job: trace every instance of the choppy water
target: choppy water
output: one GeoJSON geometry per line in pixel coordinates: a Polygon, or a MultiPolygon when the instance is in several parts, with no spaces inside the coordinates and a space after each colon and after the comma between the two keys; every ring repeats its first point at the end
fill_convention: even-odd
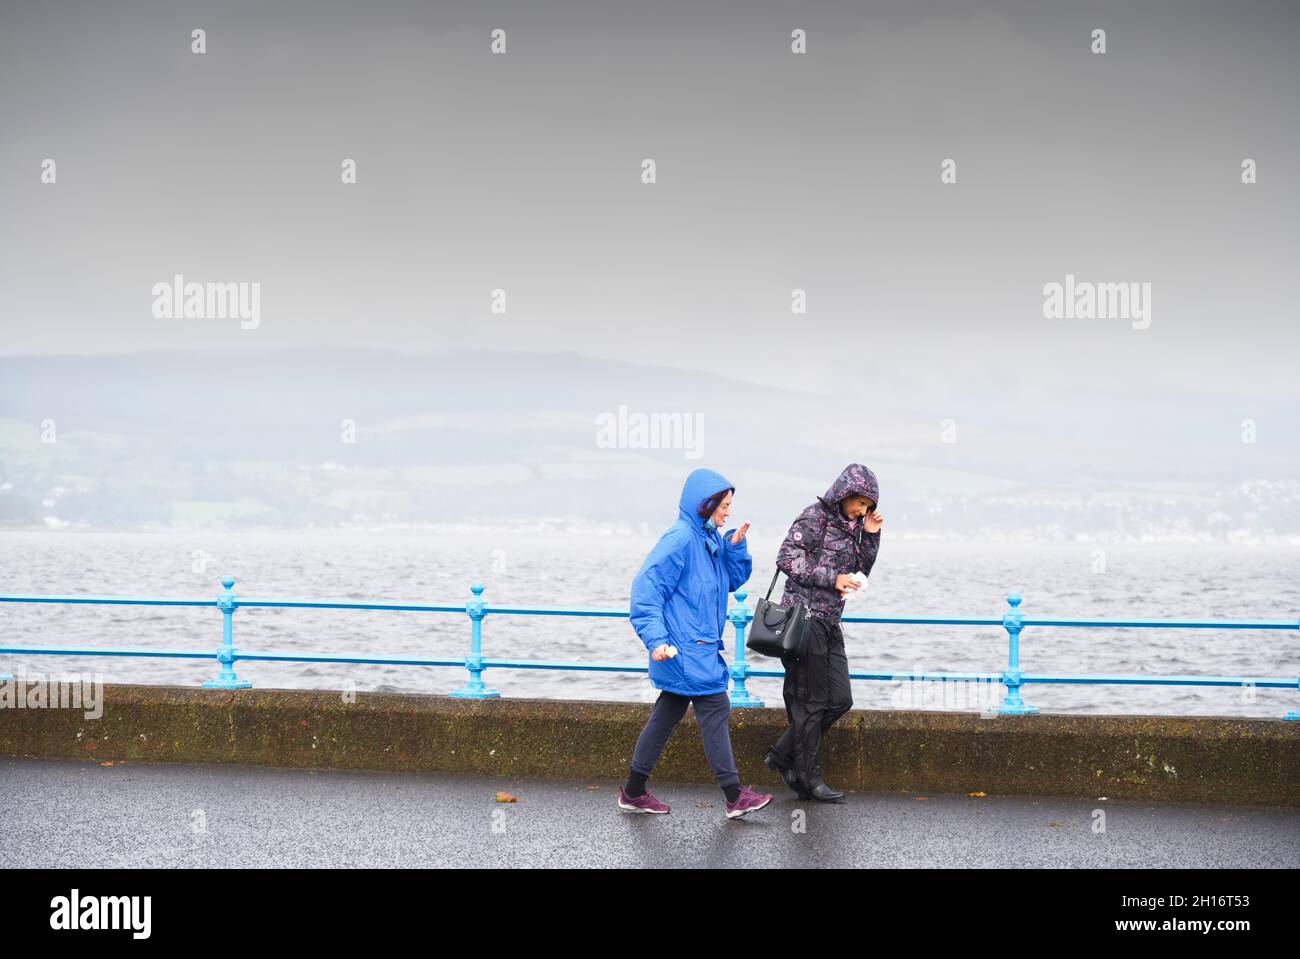
{"type": "MultiPolygon", "coordinates": [[[[237,592],[245,596],[464,603],[474,578],[487,582],[486,600],[501,603],[626,609],[629,582],[655,537],[521,534],[450,535],[409,532],[130,532],[38,531],[0,533],[0,592],[215,597],[222,574],[237,576],[237,592]]],[[[1300,616],[1300,548],[1250,545],[943,544],[885,539],[866,593],[849,604],[863,615],[942,615],[1000,618],[1008,591],[1020,591],[1027,616],[1298,620],[1300,616]],[[1104,571],[1095,571],[1096,549],[1104,548],[1104,571]]],[[[1293,678],[1300,674],[1300,631],[1073,629],[1027,628],[1020,649],[1026,672],[1250,675],[1293,678]]],[[[235,614],[235,644],[243,649],[461,657],[468,650],[469,620],[461,614],[244,609],[235,614]]],[[[80,645],[215,649],[220,640],[220,615],[215,609],[69,606],[0,603],[0,625],[6,642],[31,645],[80,645]]],[[[1300,706],[1300,691],[1262,689],[1043,685],[1025,686],[1025,700],[1050,712],[1226,715],[1275,717],[1300,706]]],[[[845,624],[846,646],[854,670],[991,672],[1006,666],[1007,640],[1002,628],[845,624]]],[[[490,615],[483,625],[486,656],[644,663],[644,652],[626,620],[490,615]]],[[[237,672],[260,687],[324,688],[445,693],[465,683],[462,668],[240,663],[237,672]]],[[[485,677],[503,696],[648,701],[656,695],[644,675],[493,669],[485,677]]],[[[0,654],[0,666],[13,672],[98,671],[110,682],[196,685],[216,674],[214,662],[0,654]]],[[[854,681],[856,706],[890,709],[901,692],[895,683],[854,681]]],[[[756,538],[750,603],[770,578],[777,541],[756,538]]],[[[780,679],[753,679],[749,687],[769,705],[781,705],[780,679]]]]}

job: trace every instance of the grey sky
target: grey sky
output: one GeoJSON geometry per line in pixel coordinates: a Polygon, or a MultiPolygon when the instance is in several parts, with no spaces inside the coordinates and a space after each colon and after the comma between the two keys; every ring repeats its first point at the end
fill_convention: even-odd
{"type": "Polygon", "coordinates": [[[890,418],[896,408],[927,424],[964,416],[976,394],[996,422],[968,425],[1022,436],[1029,457],[1036,437],[1091,430],[1114,440],[1089,454],[1122,457],[1154,436],[1179,438],[1189,465],[1206,450],[1204,403],[1222,405],[1211,447],[1229,445],[1241,418],[1261,417],[1261,441],[1295,456],[1295,375],[1300,143],[1293,104],[1300,85],[1300,7],[1287,3],[662,3],[45,3],[5,0],[0,13],[0,282],[5,354],[360,346],[413,353],[462,348],[555,351],[708,371],[830,394],[828,410],[904,451],[916,438],[890,418]],[[193,280],[261,282],[261,327],[243,332],[235,321],[153,319],[150,287],[178,272],[193,280]],[[1045,320],[1041,287],[1070,273],[1084,281],[1152,283],[1152,326],[1135,331],[1125,319],[1045,320]],[[489,292],[507,290],[509,315],[489,314],[489,292]],[[507,30],[508,54],[490,55],[489,31],[507,30]],[[358,184],[339,183],[342,158],[358,160],[358,184]],[[808,30],[808,54],[788,52],[793,28],[808,30]],[[807,290],[809,314],[790,314],[792,288],[807,290]],[[958,183],[939,184],[939,162],[956,159],[958,183]],[[1259,162],[1259,183],[1240,183],[1242,158],[1259,162]],[[1092,28],[1107,30],[1107,54],[1088,52],[1092,28]],[[658,184],[638,182],[644,157],[657,160],[658,184]],[[207,54],[189,52],[192,28],[207,29],[207,54]],[[40,183],[40,162],[57,160],[58,185],[40,183]]]}

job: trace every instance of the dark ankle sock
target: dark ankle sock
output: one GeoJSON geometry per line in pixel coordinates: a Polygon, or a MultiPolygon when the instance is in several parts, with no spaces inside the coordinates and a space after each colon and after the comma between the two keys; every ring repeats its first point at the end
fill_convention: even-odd
{"type": "Polygon", "coordinates": [[[740,790],[739,786],[734,785],[727,787],[723,787],[724,793],[728,802],[733,803],[737,800],[740,794],[740,790]]]}
{"type": "Polygon", "coordinates": [[[642,795],[645,791],[645,787],[648,777],[633,771],[629,775],[628,781],[624,788],[627,795],[633,798],[642,795]]]}

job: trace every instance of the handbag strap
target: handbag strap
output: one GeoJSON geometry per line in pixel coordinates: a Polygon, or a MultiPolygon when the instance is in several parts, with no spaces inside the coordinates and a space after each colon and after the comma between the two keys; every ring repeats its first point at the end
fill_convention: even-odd
{"type": "Polygon", "coordinates": [[[764,600],[769,600],[778,578],[780,571],[779,566],[774,573],[772,580],[764,600]]]}
{"type": "MultiPolygon", "coordinates": [[[[813,557],[819,558],[821,552],[824,547],[824,543],[829,525],[829,520],[827,520],[823,527],[820,538],[817,550],[813,557]]],[[[778,578],[781,571],[778,565],[768,589],[764,599],[769,600],[778,578]]]]}

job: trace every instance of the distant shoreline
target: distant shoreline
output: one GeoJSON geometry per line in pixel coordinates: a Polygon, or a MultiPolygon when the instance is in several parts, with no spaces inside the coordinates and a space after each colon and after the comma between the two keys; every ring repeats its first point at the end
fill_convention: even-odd
{"type": "MultiPolygon", "coordinates": [[[[0,534],[52,534],[227,535],[338,536],[351,534],[445,536],[507,536],[543,538],[654,540],[663,530],[655,528],[638,529],[627,526],[585,525],[576,522],[526,525],[466,521],[446,524],[397,524],[378,526],[351,525],[300,527],[251,526],[245,527],[155,526],[117,527],[68,524],[53,526],[0,526],[0,534]]],[[[1038,535],[1025,531],[987,532],[953,531],[941,533],[893,531],[890,542],[959,546],[999,544],[1014,545],[1096,545],[1119,546],[1212,544],[1226,546],[1277,547],[1300,547],[1300,534],[1223,534],[1138,536],[1115,533],[1038,535]]],[[[780,541],[780,534],[750,533],[751,539],[780,541]]]]}

